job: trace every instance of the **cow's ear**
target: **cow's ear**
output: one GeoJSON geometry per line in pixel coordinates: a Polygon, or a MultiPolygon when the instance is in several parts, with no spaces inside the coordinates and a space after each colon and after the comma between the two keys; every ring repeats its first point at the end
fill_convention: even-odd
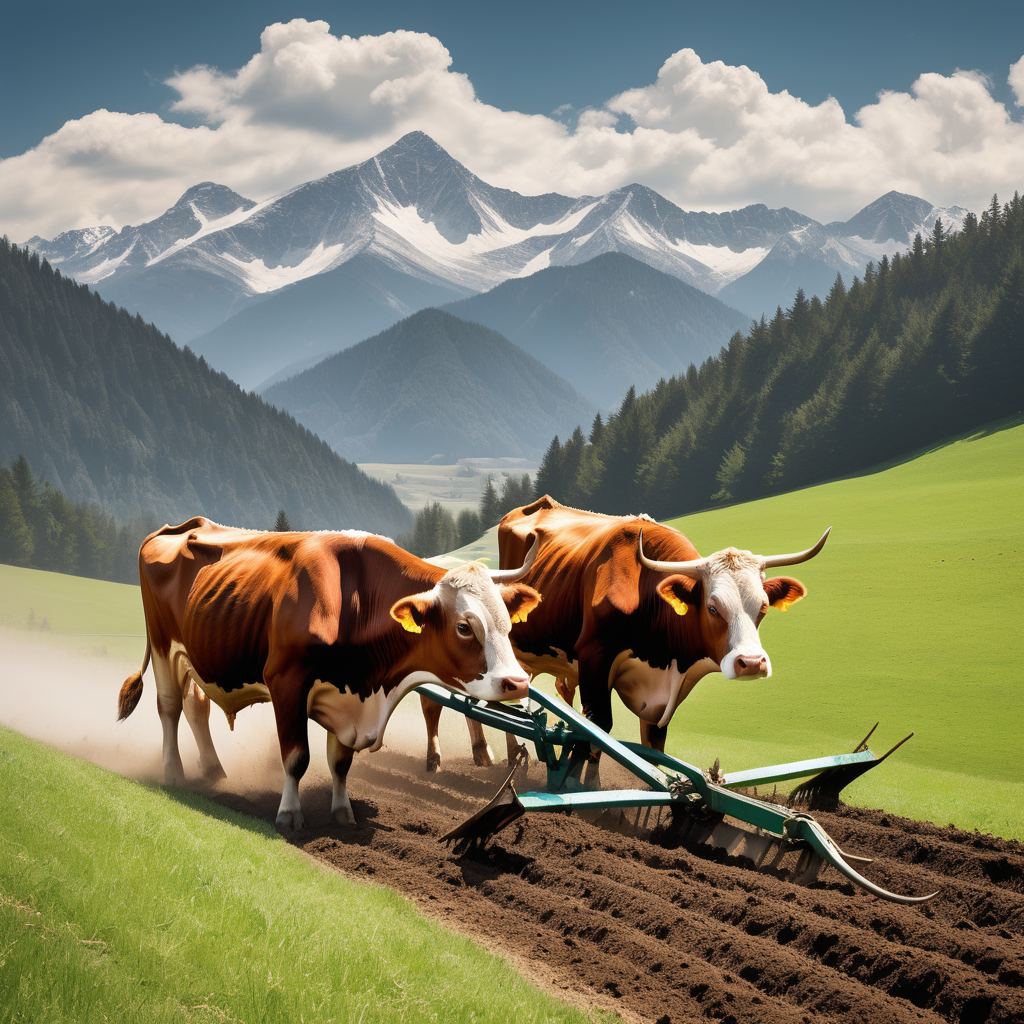
{"type": "Polygon", "coordinates": [[[420,594],[404,598],[396,602],[390,610],[391,617],[400,624],[406,630],[413,633],[420,633],[426,620],[431,601],[430,595],[420,594]]]}
{"type": "Polygon", "coordinates": [[[764,589],[771,606],[781,611],[785,611],[789,607],[806,596],[806,589],[800,581],[789,577],[778,577],[765,580],[764,589]]]}
{"type": "Polygon", "coordinates": [[[697,586],[694,580],[683,575],[675,574],[667,577],[658,583],[656,590],[657,594],[680,616],[686,614],[690,606],[696,605],[700,599],[697,586]]]}
{"type": "Polygon", "coordinates": [[[533,588],[521,583],[500,586],[501,596],[507,608],[512,623],[525,622],[529,613],[535,609],[541,600],[541,595],[533,588]]]}

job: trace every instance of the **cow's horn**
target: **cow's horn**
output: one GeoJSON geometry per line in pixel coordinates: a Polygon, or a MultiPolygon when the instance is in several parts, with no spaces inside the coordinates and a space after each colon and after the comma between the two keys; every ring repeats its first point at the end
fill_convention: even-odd
{"type": "Polygon", "coordinates": [[[763,569],[793,565],[806,561],[818,554],[824,545],[832,527],[830,526],[814,546],[802,552],[783,555],[767,556],[763,558],[763,569]]]}
{"type": "Polygon", "coordinates": [[[512,583],[522,578],[534,564],[539,547],[539,539],[535,537],[532,545],[527,554],[523,565],[517,569],[508,569],[488,570],[492,580],[497,584],[512,583]]]}
{"type": "Polygon", "coordinates": [[[638,555],[640,563],[651,570],[681,574],[696,579],[701,579],[702,569],[706,561],[705,557],[687,561],[659,561],[650,559],[645,556],[642,543],[643,531],[641,528],[638,540],[638,555]]]}

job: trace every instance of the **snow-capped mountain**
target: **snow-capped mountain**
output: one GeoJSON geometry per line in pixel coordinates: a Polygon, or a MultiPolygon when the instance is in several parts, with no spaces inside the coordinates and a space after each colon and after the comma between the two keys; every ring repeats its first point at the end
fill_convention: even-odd
{"type": "MultiPolygon", "coordinates": [[[[88,229],[66,232],[51,241],[35,238],[26,243],[70,276],[97,287],[103,296],[153,320],[181,343],[201,337],[234,315],[263,303],[300,284],[332,274],[352,292],[354,279],[373,279],[373,292],[354,319],[380,330],[421,307],[489,290],[501,282],[549,267],[581,264],[606,252],[621,252],[723,299],[753,317],[790,304],[797,286],[812,294],[841,271],[846,278],[863,271],[866,261],[904,246],[940,212],[949,228],[959,220],[916,198],[892,192],[844,223],[824,225],[794,211],[756,205],[728,213],[687,212],[643,185],[630,185],[599,197],[527,196],[483,182],[423,133],[412,132],[373,158],[258,203],[210,182],[191,187],[162,217],[137,227],[88,229]],[[359,256],[360,273],[338,273],[359,256]]],[[[282,340],[282,365],[298,357],[294,346],[308,341],[309,352],[337,350],[366,336],[349,337],[341,321],[335,336],[306,339],[301,333],[282,340]]]]}

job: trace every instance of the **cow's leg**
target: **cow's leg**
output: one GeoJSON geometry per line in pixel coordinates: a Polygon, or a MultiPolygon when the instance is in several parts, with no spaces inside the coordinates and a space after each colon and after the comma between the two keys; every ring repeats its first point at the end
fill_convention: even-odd
{"type": "Polygon", "coordinates": [[[157,691],[157,706],[162,728],[162,759],[165,784],[179,786],[184,784],[185,778],[177,740],[178,725],[182,709],[182,687],[170,658],[154,650],[152,654],[152,663],[157,691]]]}
{"type": "Polygon", "coordinates": [[[640,740],[643,745],[660,752],[664,753],[665,745],[667,734],[667,726],[662,727],[646,722],[640,719],[640,740]]]}
{"type": "Polygon", "coordinates": [[[435,772],[441,764],[441,758],[439,742],[439,721],[442,709],[442,705],[420,693],[420,704],[426,727],[427,739],[426,772],[435,772]]]}
{"type": "Polygon", "coordinates": [[[184,690],[183,705],[184,713],[194,736],[199,750],[200,768],[207,781],[214,782],[227,777],[215,749],[209,729],[210,703],[209,699],[192,678],[188,678],[184,690]]]}
{"type": "Polygon", "coordinates": [[[490,767],[495,763],[493,752],[486,738],[482,723],[467,717],[466,721],[470,737],[474,762],[476,766],[490,767]]]}
{"type": "Polygon", "coordinates": [[[555,689],[559,696],[571,707],[573,704],[577,686],[576,681],[569,677],[555,676],[555,689]]]}
{"type": "Polygon", "coordinates": [[[284,786],[276,820],[277,829],[285,834],[303,828],[303,818],[299,797],[299,783],[309,765],[308,726],[306,703],[308,690],[304,674],[283,673],[277,677],[265,676],[272,697],[284,771],[284,786]]]}
{"type": "Polygon", "coordinates": [[[331,813],[337,824],[346,825],[356,824],[347,791],[347,777],[355,751],[341,743],[333,732],[327,731],[327,758],[332,778],[333,788],[331,813]]]}
{"type": "MultiPolygon", "coordinates": [[[[585,650],[579,650],[579,690],[583,715],[591,722],[606,733],[610,733],[613,724],[611,691],[607,682],[615,657],[599,649],[593,654],[585,650]]],[[[573,755],[589,767],[586,773],[588,785],[597,785],[599,781],[598,770],[601,751],[583,743],[575,745],[573,755]]]]}

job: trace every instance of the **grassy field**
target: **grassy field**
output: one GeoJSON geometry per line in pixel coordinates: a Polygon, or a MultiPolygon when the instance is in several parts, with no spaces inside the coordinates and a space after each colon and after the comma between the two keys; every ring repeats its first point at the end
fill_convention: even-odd
{"type": "MultiPolygon", "coordinates": [[[[870,746],[880,754],[913,730],[916,736],[883,765],[846,790],[848,800],[915,817],[1024,839],[1024,665],[1017,653],[1024,626],[1021,586],[1024,566],[1024,425],[955,442],[883,471],[674,521],[705,554],[730,544],[763,552],[793,551],[810,545],[830,524],[835,529],[820,556],[791,571],[808,586],[808,597],[785,613],[771,612],[760,629],[775,670],[771,680],[749,683],[708,676],[677,711],[669,731],[669,751],[703,767],[718,758],[726,771],[851,750],[877,720],[880,724],[870,746]]],[[[137,588],[0,566],[0,623],[25,627],[30,608],[37,623],[46,616],[54,633],[30,636],[97,654],[103,648],[138,661],[143,649],[141,639],[110,637],[58,637],[55,632],[142,633],[142,617],[137,588]]],[[[497,560],[495,529],[472,546],[434,560],[446,566],[467,557],[497,560]]],[[[616,736],[636,739],[635,720],[623,708],[616,714],[616,736]]]]}
{"type": "MultiPolygon", "coordinates": [[[[1024,839],[1024,663],[1017,653],[1024,633],[1024,425],[960,440],[886,470],[767,499],[672,520],[704,554],[731,545],[768,554],[805,549],[829,526],[835,527],[820,556],[790,571],[808,587],[808,597],[785,613],[770,612],[760,631],[774,666],[770,681],[732,683],[716,673],[703,680],[676,713],[669,731],[668,752],[705,767],[718,758],[727,771],[852,750],[876,721],[880,723],[870,745],[879,755],[912,731],[916,735],[888,761],[845,790],[848,800],[910,816],[1024,839]]],[[[435,561],[454,565],[461,556],[497,559],[496,530],[477,543],[435,561]]],[[[614,733],[623,739],[637,739],[635,719],[619,706],[614,733]]]]}
{"type": "Polygon", "coordinates": [[[847,790],[850,800],[908,815],[1024,839],[1024,663],[1017,653],[1024,630],[1024,425],[954,442],[909,462],[873,474],[673,521],[705,553],[730,544],[766,553],[798,550],[811,544],[828,525],[835,528],[819,557],[790,571],[808,586],[808,597],[784,614],[771,612],[760,629],[775,670],[770,681],[748,684],[708,676],[676,713],[671,731],[673,748],[701,763],[718,756],[731,768],[851,749],[876,721],[881,721],[871,747],[880,754],[912,730],[916,735],[892,759],[847,790]]]}
{"type": "Polygon", "coordinates": [[[591,1019],[527,985],[508,964],[423,918],[412,905],[388,889],[355,881],[316,864],[278,838],[272,826],[234,813],[189,792],[134,783],[90,764],[62,755],[0,726],[0,1023],[133,1022],[357,1022],[583,1022],[591,1019]]]}

